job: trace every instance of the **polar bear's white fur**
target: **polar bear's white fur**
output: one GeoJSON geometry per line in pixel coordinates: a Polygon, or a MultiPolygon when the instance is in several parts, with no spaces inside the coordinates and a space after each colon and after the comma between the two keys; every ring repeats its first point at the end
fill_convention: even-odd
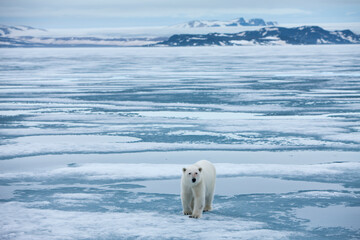
{"type": "Polygon", "coordinates": [[[190,166],[186,168],[183,168],[183,174],[181,180],[181,197],[184,215],[189,215],[193,218],[200,218],[203,211],[210,211],[212,208],[212,204],[214,193],[215,184],[216,176],[216,172],[215,168],[212,163],[206,160],[201,160],[190,166]]]}

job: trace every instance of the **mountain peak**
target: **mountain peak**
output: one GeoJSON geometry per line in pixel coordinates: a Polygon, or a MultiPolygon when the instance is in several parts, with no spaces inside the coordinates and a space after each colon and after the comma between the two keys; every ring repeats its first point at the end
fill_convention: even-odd
{"type": "Polygon", "coordinates": [[[37,33],[41,33],[48,32],[44,29],[36,28],[28,26],[23,25],[13,26],[9,26],[1,24],[0,25],[0,36],[23,36],[32,35],[37,33]]]}
{"type": "Polygon", "coordinates": [[[193,20],[186,23],[175,25],[175,27],[182,28],[191,28],[212,27],[228,27],[249,26],[273,26],[278,24],[274,21],[270,21],[266,22],[262,19],[260,18],[256,18],[250,19],[247,21],[242,17],[228,21],[208,20],[193,20]]]}

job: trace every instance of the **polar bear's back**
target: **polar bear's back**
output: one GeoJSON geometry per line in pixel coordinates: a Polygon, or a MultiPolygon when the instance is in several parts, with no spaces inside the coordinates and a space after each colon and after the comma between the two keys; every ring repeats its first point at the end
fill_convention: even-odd
{"type": "Polygon", "coordinates": [[[210,162],[206,160],[200,160],[193,165],[195,165],[202,168],[202,180],[205,182],[206,188],[207,189],[211,191],[212,189],[212,192],[215,186],[216,172],[214,165],[210,162]]]}
{"type": "Polygon", "coordinates": [[[205,173],[210,173],[216,175],[216,171],[214,165],[210,162],[206,160],[201,160],[197,162],[194,165],[201,167],[207,172],[205,173]]]}

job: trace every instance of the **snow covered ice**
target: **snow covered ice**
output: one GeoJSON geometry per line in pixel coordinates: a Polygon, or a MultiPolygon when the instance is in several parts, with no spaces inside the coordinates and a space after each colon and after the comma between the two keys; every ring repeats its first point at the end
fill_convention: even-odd
{"type": "Polygon", "coordinates": [[[177,48],[114,48],[0,49],[0,233],[1,239],[187,239],[191,238],[210,239],[360,239],[360,50],[357,46],[331,45],[325,46],[273,46],[177,48]],[[183,216],[180,198],[181,168],[201,159],[207,159],[214,163],[218,173],[213,211],[205,213],[202,219],[196,220],[183,216]]]}

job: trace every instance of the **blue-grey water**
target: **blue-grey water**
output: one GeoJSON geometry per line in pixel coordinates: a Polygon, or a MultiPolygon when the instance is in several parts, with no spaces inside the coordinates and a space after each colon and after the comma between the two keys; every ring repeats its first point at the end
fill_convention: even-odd
{"type": "Polygon", "coordinates": [[[360,239],[360,49],[356,45],[324,46],[193,47],[185,48],[104,48],[0,49],[0,239],[187,239],[191,238],[210,239],[360,239]],[[182,168],[202,158],[213,162],[217,170],[217,182],[213,211],[204,214],[203,219],[195,220],[182,215],[179,186],[182,168]]]}

